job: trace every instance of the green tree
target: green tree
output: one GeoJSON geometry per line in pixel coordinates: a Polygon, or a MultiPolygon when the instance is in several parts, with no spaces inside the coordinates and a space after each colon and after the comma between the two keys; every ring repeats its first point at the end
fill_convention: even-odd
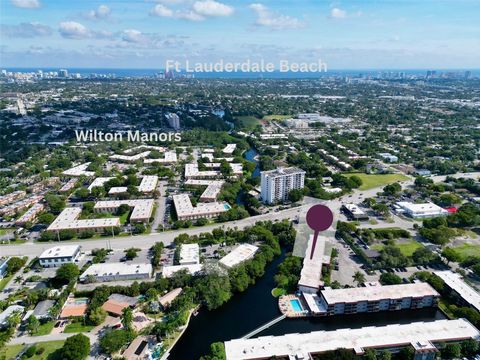
{"type": "Polygon", "coordinates": [[[138,256],[137,255],[137,253],[141,250],[137,248],[130,248],[123,251],[125,252],[125,256],[127,260],[131,260],[138,256]]]}
{"type": "Polygon", "coordinates": [[[122,330],[107,331],[104,335],[99,342],[101,349],[106,353],[110,354],[114,354],[125,346],[131,341],[132,341],[135,335],[131,332],[124,329],[120,329],[122,330]]]}
{"type": "Polygon", "coordinates": [[[392,354],[388,351],[382,351],[377,354],[377,359],[380,360],[391,360],[392,358],[392,354]]]}
{"type": "Polygon", "coordinates": [[[416,265],[417,264],[428,264],[434,261],[439,258],[432,251],[425,247],[421,247],[417,249],[416,249],[412,255],[412,258],[416,265]]]}
{"type": "Polygon", "coordinates": [[[383,189],[384,194],[388,196],[394,196],[398,195],[401,191],[402,189],[400,184],[398,183],[394,183],[392,184],[386,185],[383,189]]]}
{"type": "Polygon", "coordinates": [[[382,285],[391,285],[400,284],[402,283],[402,279],[397,275],[392,273],[387,272],[382,274],[381,273],[380,279],[379,279],[382,285]]]}
{"type": "Polygon", "coordinates": [[[353,277],[353,281],[357,283],[357,287],[358,286],[365,283],[366,279],[365,275],[361,272],[360,271],[356,271],[352,277],[353,277]]]}
{"type": "Polygon", "coordinates": [[[60,266],[56,272],[56,279],[62,283],[68,283],[77,279],[79,275],[80,271],[79,272],[78,266],[72,263],[68,263],[61,266],[60,266]]]}
{"type": "Polygon", "coordinates": [[[83,187],[79,189],[75,192],[75,195],[79,198],[84,200],[88,198],[90,196],[90,192],[87,188],[83,187]]]}
{"type": "Polygon", "coordinates": [[[40,321],[33,315],[31,315],[28,319],[27,321],[26,328],[28,332],[32,335],[38,331],[40,325],[40,321]]]}
{"type": "Polygon", "coordinates": [[[412,346],[408,346],[402,349],[401,349],[397,356],[397,359],[400,360],[412,360],[414,359],[415,351],[412,346]]]}
{"type": "Polygon", "coordinates": [[[12,257],[8,260],[7,265],[7,274],[12,275],[16,273],[25,263],[26,262],[25,259],[17,257],[12,257]]]}
{"type": "Polygon", "coordinates": [[[302,200],[303,198],[303,191],[300,189],[293,189],[289,192],[288,197],[291,202],[297,202],[302,200]]]}
{"type": "Polygon", "coordinates": [[[456,262],[460,262],[462,258],[460,254],[452,248],[450,247],[445,247],[442,252],[442,256],[447,260],[447,264],[449,264],[451,261],[456,262]]]}
{"type": "Polygon", "coordinates": [[[363,357],[364,360],[377,360],[376,351],[374,349],[368,348],[367,348],[363,357]]]}
{"type": "Polygon", "coordinates": [[[60,351],[61,356],[59,357],[63,360],[83,360],[89,355],[90,351],[90,341],[88,337],[82,334],[77,334],[66,339],[64,344],[60,351]]]}
{"type": "Polygon", "coordinates": [[[460,357],[462,353],[462,349],[459,343],[452,343],[450,344],[446,344],[444,348],[442,349],[441,350],[442,359],[453,359],[458,358],[460,357]]]}
{"type": "Polygon", "coordinates": [[[462,351],[462,355],[467,356],[471,356],[477,354],[477,353],[480,349],[480,347],[477,341],[472,339],[470,339],[463,341],[461,344],[462,351]]]}
{"type": "Polygon", "coordinates": [[[101,307],[98,307],[92,310],[91,310],[88,316],[88,318],[89,322],[93,325],[99,325],[104,322],[105,318],[106,320],[107,315],[106,311],[101,307]]]}
{"type": "Polygon", "coordinates": [[[133,312],[131,308],[129,307],[127,307],[122,310],[122,315],[121,319],[124,329],[128,330],[132,330],[133,316],[133,312]]]}
{"type": "Polygon", "coordinates": [[[217,274],[212,274],[200,280],[198,284],[198,288],[202,298],[206,305],[209,310],[215,309],[219,307],[229,300],[231,296],[231,286],[230,281],[228,276],[221,276],[217,274]]]}
{"type": "Polygon", "coordinates": [[[38,221],[38,222],[42,224],[46,224],[48,225],[50,224],[54,221],[55,217],[56,216],[50,213],[44,213],[40,215],[39,214],[38,221]]]}

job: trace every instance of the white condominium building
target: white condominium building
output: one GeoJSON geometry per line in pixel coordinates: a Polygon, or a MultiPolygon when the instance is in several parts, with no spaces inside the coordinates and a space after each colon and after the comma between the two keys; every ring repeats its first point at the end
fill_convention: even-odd
{"type": "Polygon", "coordinates": [[[170,127],[171,127],[175,130],[179,130],[180,128],[180,120],[178,115],[174,113],[167,113],[166,116],[168,122],[170,127]]]}
{"type": "Polygon", "coordinates": [[[63,245],[54,247],[46,250],[39,256],[39,262],[41,266],[46,267],[58,267],[64,264],[69,263],[74,263],[80,254],[80,245],[63,245]]]}
{"type": "Polygon", "coordinates": [[[289,192],[294,189],[304,189],[305,171],[298,168],[290,167],[292,168],[279,168],[275,170],[261,172],[261,198],[263,202],[270,204],[287,200],[289,192]]]}

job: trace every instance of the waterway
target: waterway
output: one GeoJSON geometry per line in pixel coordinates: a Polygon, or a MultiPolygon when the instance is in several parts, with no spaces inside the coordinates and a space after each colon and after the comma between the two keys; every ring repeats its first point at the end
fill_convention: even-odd
{"type": "MultiPolygon", "coordinates": [[[[244,152],[243,156],[245,159],[255,163],[257,165],[256,166],[252,174],[253,178],[261,176],[260,175],[260,168],[258,160],[254,158],[258,155],[258,153],[255,149],[251,148],[250,149],[245,152],[244,152]]],[[[243,196],[244,194],[243,189],[238,193],[236,200],[236,204],[241,205],[243,205],[243,196]]]]}
{"type": "Polygon", "coordinates": [[[243,154],[245,159],[256,163],[256,166],[254,171],[252,175],[253,178],[260,176],[260,168],[258,160],[254,158],[258,155],[258,152],[253,148],[251,148],[243,154]]]}
{"type": "MultiPolygon", "coordinates": [[[[266,267],[265,275],[243,293],[236,295],[222,307],[213,311],[202,309],[197,316],[192,318],[187,329],[170,354],[169,360],[182,360],[197,359],[201,356],[207,354],[211,343],[221,341],[225,341],[243,336],[280,315],[277,299],[271,295],[271,291],[274,286],[274,276],[277,271],[277,267],[285,257],[285,253],[283,253],[266,267]]],[[[446,318],[437,308],[406,311],[389,312],[315,318],[287,319],[281,321],[256,336],[281,335],[288,333],[303,333],[321,330],[333,330],[341,328],[357,328],[367,326],[378,326],[396,323],[408,323],[418,321],[430,321],[446,318]]]]}

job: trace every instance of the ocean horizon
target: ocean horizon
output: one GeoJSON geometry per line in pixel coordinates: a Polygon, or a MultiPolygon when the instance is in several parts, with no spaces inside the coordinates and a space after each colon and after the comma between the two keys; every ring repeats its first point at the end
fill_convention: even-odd
{"type": "MultiPolygon", "coordinates": [[[[472,76],[480,76],[480,69],[426,69],[332,69],[325,72],[282,72],[278,71],[268,72],[198,72],[194,73],[180,72],[179,75],[193,75],[196,79],[209,78],[222,78],[257,79],[261,78],[270,79],[276,79],[287,78],[292,79],[299,78],[303,79],[333,76],[356,76],[363,75],[368,76],[377,75],[383,73],[395,73],[402,72],[406,75],[424,75],[429,71],[436,71],[437,73],[455,73],[462,74],[469,70],[472,76]]],[[[70,73],[78,73],[83,76],[87,76],[92,74],[103,75],[113,75],[119,77],[152,77],[158,74],[164,73],[165,69],[141,68],[106,68],[64,67],[3,67],[0,69],[12,72],[34,72],[41,70],[44,72],[57,71],[61,69],[65,69],[70,73]]]]}

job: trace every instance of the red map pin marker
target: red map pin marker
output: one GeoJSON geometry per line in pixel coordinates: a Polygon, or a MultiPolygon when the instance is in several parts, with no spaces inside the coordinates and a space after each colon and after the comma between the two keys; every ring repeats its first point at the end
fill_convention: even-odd
{"type": "Polygon", "coordinates": [[[331,210],[327,206],[318,204],[311,207],[308,211],[306,215],[306,221],[309,227],[314,231],[314,235],[313,242],[311,250],[310,259],[312,259],[314,254],[315,249],[318,236],[320,231],[324,231],[328,229],[332,225],[333,221],[333,214],[331,210]]]}

